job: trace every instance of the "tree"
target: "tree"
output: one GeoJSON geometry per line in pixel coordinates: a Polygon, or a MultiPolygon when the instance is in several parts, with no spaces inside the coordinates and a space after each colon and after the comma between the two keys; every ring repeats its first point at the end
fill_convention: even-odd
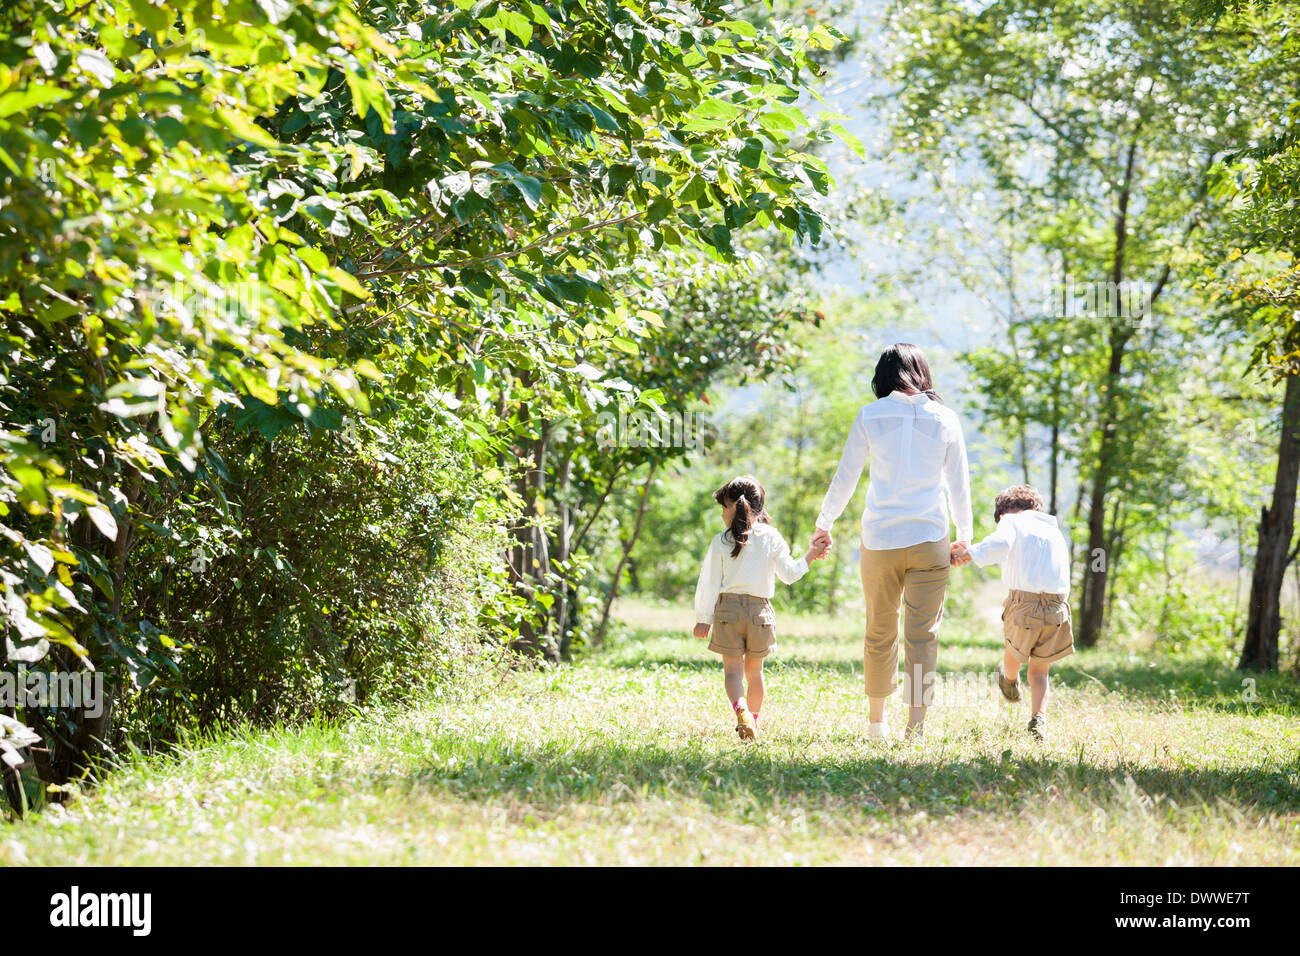
{"type": "MultiPolygon", "coordinates": [[[[5,517],[6,659],[52,669],[77,665],[107,673],[136,718],[189,695],[204,700],[205,719],[230,719],[248,694],[275,692],[255,679],[190,686],[239,669],[201,667],[203,655],[248,663],[264,652],[281,674],[296,655],[303,687],[350,672],[364,676],[376,634],[417,635],[377,607],[380,597],[402,606],[398,593],[366,581],[375,560],[398,546],[424,551],[406,584],[434,590],[438,542],[398,531],[394,508],[440,509],[429,525],[439,534],[511,535],[510,595],[480,602],[480,624],[541,651],[555,596],[543,526],[556,423],[572,418],[585,433],[622,378],[616,370],[658,334],[640,306],[648,290],[690,272],[685,263],[734,263],[745,230],[816,243],[822,228],[816,200],[831,187],[825,165],[807,150],[836,132],[833,117],[814,124],[796,104],[838,36],[824,24],[735,20],[723,2],[431,2],[292,4],[116,1],[84,7],[7,7],[0,15],[0,301],[5,320],[0,509],[5,517]],[[316,540],[285,508],[299,494],[339,502],[337,573],[303,573],[282,545],[290,534],[316,540]],[[202,641],[215,612],[182,596],[174,563],[205,541],[228,577],[188,591],[228,599],[228,644],[202,641]],[[390,464],[405,484],[374,479],[383,507],[340,491],[339,474],[375,474],[390,464]],[[232,597],[221,589],[249,579],[259,592],[232,597]],[[352,439],[344,415],[366,422],[352,439]]],[[[57,783],[112,742],[115,715],[23,708],[55,755],[42,772],[57,783]]],[[[494,571],[475,560],[465,594],[493,593],[494,571]]],[[[558,483],[581,490],[583,477],[561,461],[558,483]]]]}
{"type": "Polygon", "coordinates": [[[896,5],[894,21],[900,32],[895,73],[901,83],[899,141],[922,154],[950,150],[986,171],[988,184],[1018,209],[1017,227],[1086,292],[1083,318],[1070,324],[1074,346],[1101,359],[1092,388],[1083,480],[1088,534],[1076,638],[1087,647],[1101,636],[1112,574],[1121,550],[1123,503],[1113,496],[1149,467],[1141,443],[1149,411],[1133,367],[1147,328],[1166,320],[1188,238],[1214,220],[1223,198],[1213,187],[1221,177],[1214,166],[1257,120],[1257,90],[1275,85],[1275,64],[1252,65],[1186,20],[1168,16],[1168,5],[1138,0],[1068,0],[1046,4],[1005,0],[971,11],[964,4],[937,2],[896,5]]]}
{"type": "Polygon", "coordinates": [[[1300,78],[1296,65],[1300,50],[1295,11],[1288,5],[1265,0],[1231,5],[1221,0],[1203,0],[1193,5],[1195,21],[1219,42],[1276,71],[1280,81],[1258,91],[1268,108],[1259,129],[1241,138],[1223,164],[1233,177],[1224,186],[1237,200],[1224,241],[1233,246],[1223,268],[1216,270],[1213,284],[1227,301],[1226,315],[1255,336],[1256,349],[1252,364],[1284,381],[1274,481],[1270,505],[1261,508],[1247,624],[1239,664],[1242,669],[1276,670],[1278,666],[1282,587],[1287,569],[1298,555],[1292,544],[1297,482],[1300,467],[1300,338],[1296,318],[1300,295],[1300,135],[1297,131],[1300,103],[1295,94],[1300,78]],[[1260,260],[1242,275],[1241,264],[1252,252],[1260,260]]]}

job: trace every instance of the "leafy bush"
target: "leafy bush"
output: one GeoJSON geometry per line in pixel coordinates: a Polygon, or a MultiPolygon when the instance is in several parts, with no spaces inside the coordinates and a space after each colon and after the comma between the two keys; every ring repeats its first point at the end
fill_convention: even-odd
{"type": "MultiPolygon", "coordinates": [[[[837,129],[833,116],[811,121],[796,104],[838,36],[823,24],[736,20],[726,2],[428,2],[275,4],[252,0],[107,1],[73,8],[51,3],[0,7],[0,466],[0,579],[5,587],[5,664],[99,673],[122,699],[93,716],[87,708],[18,707],[9,717],[38,729],[45,747],[16,747],[46,782],[64,783],[127,734],[167,740],[183,721],[271,720],[337,709],[348,685],[362,698],[405,693],[446,672],[458,644],[486,633],[556,657],[592,602],[580,591],[597,539],[579,540],[602,505],[603,452],[593,441],[596,414],[633,388],[618,370],[655,338],[683,275],[707,279],[743,258],[738,241],[748,230],[815,243],[823,229],[816,198],[831,188],[826,164],[809,151],[837,129]]],[[[756,341],[786,323],[755,296],[756,341]]],[[[654,375],[694,393],[698,376],[668,366],[654,375]]]]}
{"type": "Polygon", "coordinates": [[[350,703],[405,694],[452,677],[477,636],[494,631],[480,626],[480,607],[510,605],[499,555],[504,539],[501,489],[484,478],[454,435],[434,428],[412,437],[365,423],[334,431],[307,426],[286,428],[270,440],[258,431],[239,431],[229,421],[211,434],[225,467],[222,498],[192,493],[164,501],[130,555],[139,575],[128,580],[144,633],[166,635],[175,664],[137,674],[132,721],[151,736],[168,736],[178,724],[263,723],[337,711],[350,703]]]}

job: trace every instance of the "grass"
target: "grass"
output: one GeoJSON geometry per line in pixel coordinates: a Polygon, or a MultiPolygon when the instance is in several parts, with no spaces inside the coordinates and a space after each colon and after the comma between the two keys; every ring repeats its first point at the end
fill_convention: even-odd
{"type": "Polygon", "coordinates": [[[1025,734],[1026,706],[1003,705],[986,676],[1000,655],[996,631],[984,625],[945,624],[938,687],[924,747],[866,742],[858,623],[853,619],[784,618],[778,650],[770,661],[764,741],[746,745],[736,739],[727,718],[718,660],[684,632],[682,611],[632,606],[621,611],[627,632],[603,651],[559,669],[491,677],[457,698],[359,715],[343,725],[237,732],[190,743],[173,757],[135,758],[92,792],[26,820],[0,826],[0,864],[121,865],[262,864],[1143,864],[1296,864],[1300,857],[1300,688],[1291,676],[1263,677],[1243,696],[1242,675],[1217,663],[1142,657],[1118,649],[1081,652],[1055,668],[1051,740],[1039,745],[1025,734]]]}

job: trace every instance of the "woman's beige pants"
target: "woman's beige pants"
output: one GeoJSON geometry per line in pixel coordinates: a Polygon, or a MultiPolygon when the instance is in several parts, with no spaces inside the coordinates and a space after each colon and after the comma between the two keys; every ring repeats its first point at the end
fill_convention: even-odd
{"type": "Polygon", "coordinates": [[[950,572],[949,539],[945,539],[896,549],[874,550],[862,548],[860,569],[867,614],[864,656],[866,693],[869,697],[882,698],[892,695],[897,687],[898,638],[900,602],[903,608],[903,628],[905,657],[904,692],[909,706],[929,705],[935,676],[937,653],[937,636],[950,572]]]}

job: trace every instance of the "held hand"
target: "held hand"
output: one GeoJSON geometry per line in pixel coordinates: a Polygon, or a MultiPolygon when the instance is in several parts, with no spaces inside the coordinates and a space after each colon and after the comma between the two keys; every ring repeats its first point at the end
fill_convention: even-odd
{"type": "Polygon", "coordinates": [[[829,550],[833,544],[833,538],[830,531],[822,529],[818,529],[812,537],[810,544],[812,548],[821,552],[820,556],[824,556],[829,550]]]}
{"type": "Polygon", "coordinates": [[[694,627],[693,636],[698,639],[707,639],[710,631],[710,625],[706,623],[696,623],[694,627]]]}
{"type": "Polygon", "coordinates": [[[969,553],[967,542],[954,542],[950,547],[950,564],[955,567],[963,566],[970,563],[972,559],[969,553]]]}

